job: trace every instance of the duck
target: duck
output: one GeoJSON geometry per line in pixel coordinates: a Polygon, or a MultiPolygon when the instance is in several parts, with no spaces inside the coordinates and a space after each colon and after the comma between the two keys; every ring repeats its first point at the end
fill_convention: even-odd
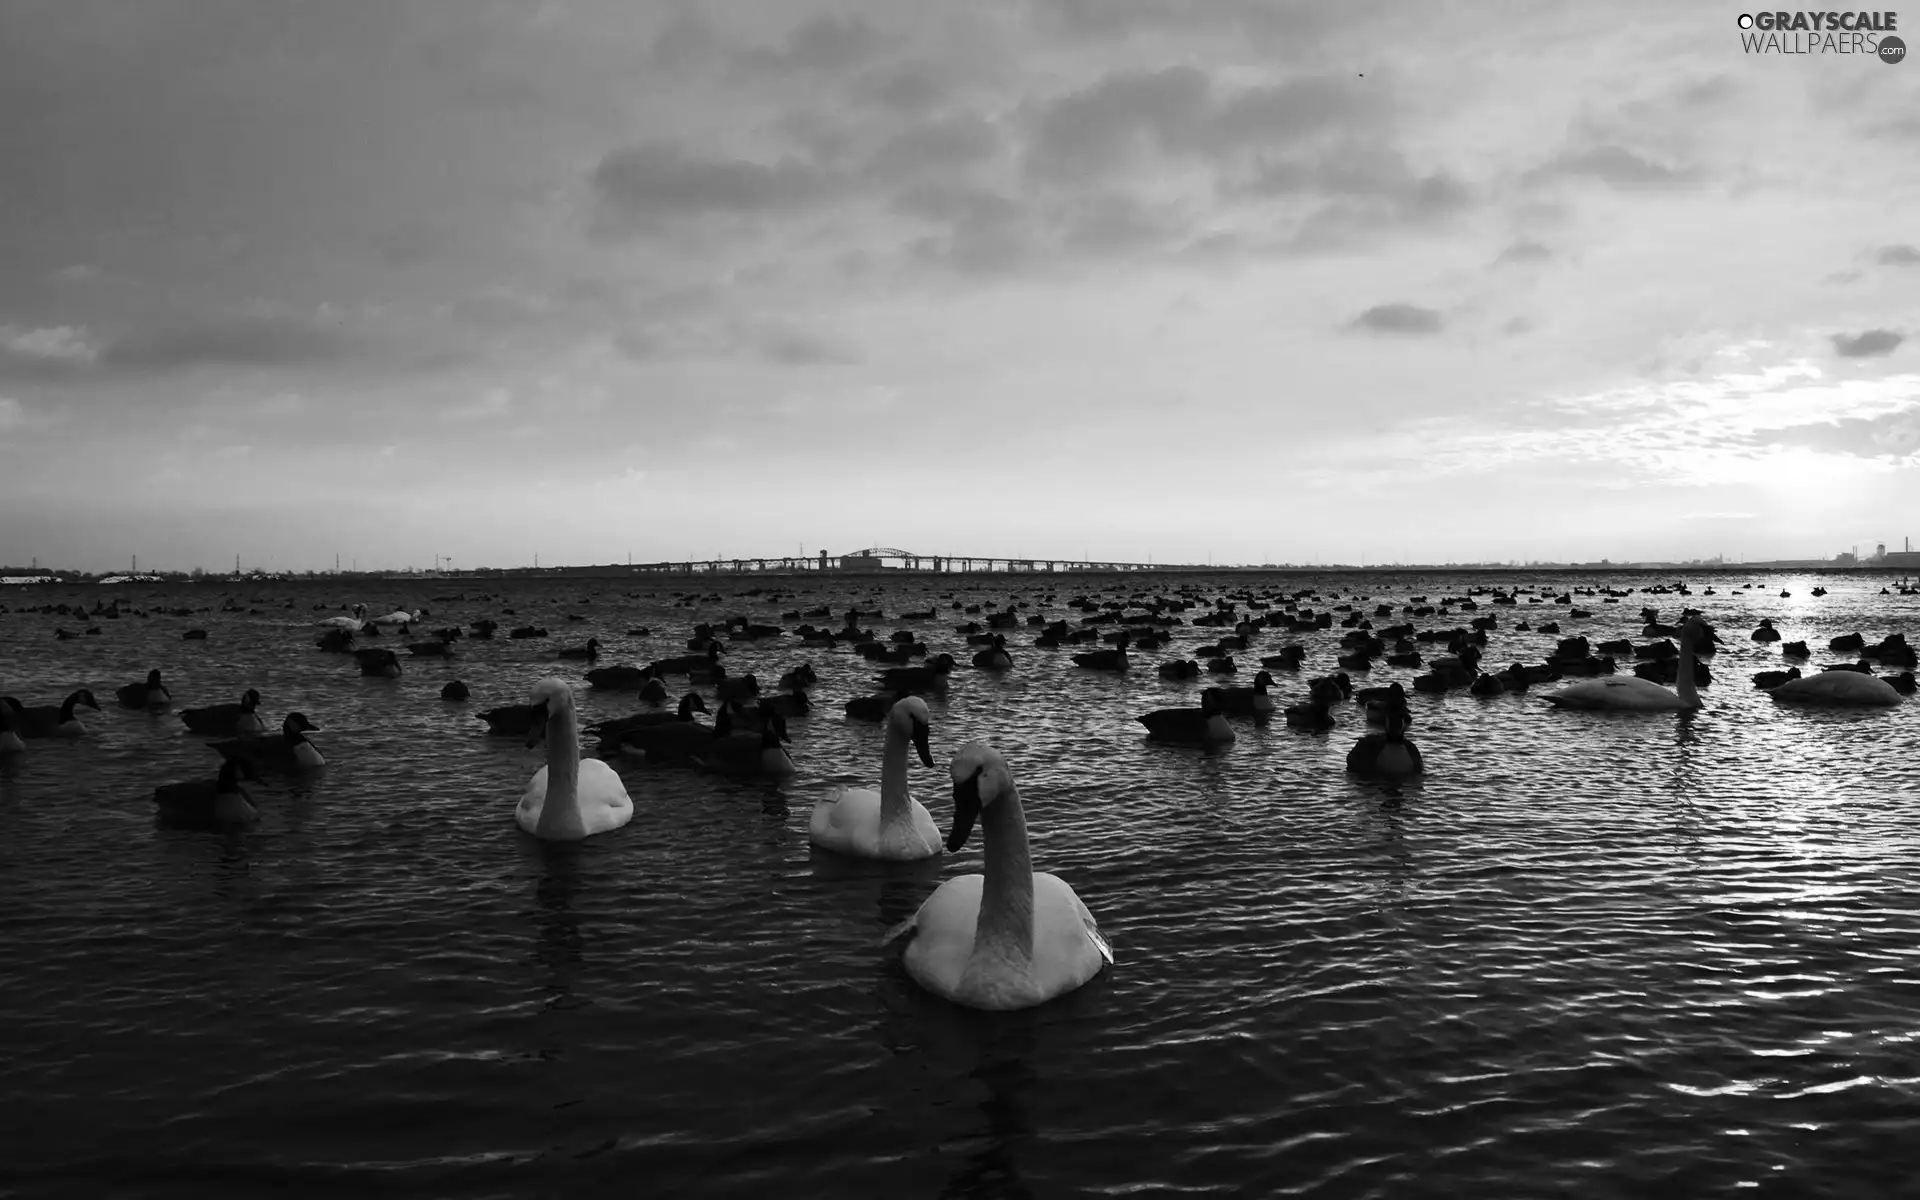
{"type": "Polygon", "coordinates": [[[1763,671],[1753,674],[1752,679],[1755,686],[1763,690],[1771,689],[1792,680],[1802,678],[1802,673],[1797,666],[1784,671],[1776,670],[1763,671]]]}
{"type": "Polygon", "coordinates": [[[782,743],[791,743],[784,718],[772,713],[758,732],[731,733],[725,708],[715,722],[715,735],[689,752],[689,760],[698,768],[716,773],[740,776],[759,776],[778,779],[795,774],[795,765],[782,743]]]}
{"type": "Polygon", "coordinates": [[[13,727],[20,737],[27,739],[60,737],[65,738],[80,737],[89,732],[75,714],[75,708],[85,706],[99,713],[100,707],[89,689],[81,688],[70,694],[60,705],[24,706],[13,697],[0,697],[0,703],[11,705],[13,727]]]}
{"type": "Polygon", "coordinates": [[[1199,663],[1193,659],[1171,660],[1159,664],[1158,671],[1161,678],[1177,680],[1197,678],[1201,671],[1199,663]]]}
{"type": "Polygon", "coordinates": [[[144,683],[129,683],[118,688],[116,694],[120,704],[128,709],[142,709],[155,713],[165,713],[171,706],[171,693],[163,684],[160,669],[151,669],[144,683]]]}
{"type": "Polygon", "coordinates": [[[1891,706],[1903,703],[1901,692],[1886,679],[1852,670],[1827,670],[1811,676],[1789,680],[1767,690],[1775,701],[1838,706],[1891,706]]]}
{"type": "Polygon", "coordinates": [[[453,680],[444,685],[439,695],[443,700],[456,702],[467,701],[470,697],[470,690],[467,684],[459,680],[453,680]]]}
{"type": "Polygon", "coordinates": [[[1221,745],[1233,742],[1237,737],[1222,711],[1223,688],[1210,687],[1201,691],[1201,706],[1197,708],[1170,708],[1157,710],[1135,717],[1137,721],[1145,726],[1149,740],[1181,744],[1221,745]]]}
{"type": "Polygon", "coordinates": [[[610,765],[599,759],[580,758],[577,719],[571,687],[561,678],[547,677],[535,684],[528,705],[535,713],[524,744],[530,749],[545,743],[548,761],[531,776],[515,808],[515,819],[522,830],[544,841],[576,841],[625,826],[633,817],[633,803],[623,781],[610,765]]]}
{"type": "Polygon", "coordinates": [[[1612,675],[1588,679],[1571,685],[1544,698],[1554,707],[1564,709],[1623,711],[1678,711],[1699,709],[1701,704],[1696,685],[1695,644],[1710,629],[1700,617],[1692,616],[1681,626],[1676,664],[1676,690],[1671,690],[1657,683],[1636,676],[1612,675]]]}
{"type": "Polygon", "coordinates": [[[183,710],[178,714],[190,732],[216,736],[266,733],[266,724],[256,711],[261,698],[257,689],[247,688],[238,703],[214,705],[183,710]]]}
{"type": "Polygon", "coordinates": [[[557,653],[559,658],[595,660],[599,657],[600,644],[597,638],[590,637],[584,646],[562,648],[557,653]]]}
{"type": "Polygon", "coordinates": [[[1003,635],[995,633],[990,645],[973,655],[972,662],[974,667],[985,670],[1002,671],[1011,669],[1013,663],[1010,655],[1005,648],[1005,639],[1003,635]]]}
{"type": "Polygon", "coordinates": [[[1774,628],[1771,619],[1762,617],[1758,626],[1750,635],[1751,640],[1757,642],[1778,642],[1782,636],[1774,628]]]}
{"type": "Polygon", "coordinates": [[[319,729],[302,712],[292,712],[284,719],[280,733],[248,736],[208,744],[225,759],[244,758],[257,768],[299,771],[318,769],[326,765],[325,758],[305,734],[319,729]]]}
{"type": "Polygon", "coordinates": [[[926,702],[918,696],[905,696],[892,705],[887,717],[879,788],[843,788],[814,804],[809,821],[810,844],[823,850],[855,857],[892,861],[918,861],[941,853],[942,838],[928,809],[910,794],[908,749],[910,745],[926,769],[935,766],[930,750],[930,713],[926,702]]]}
{"type": "Polygon", "coordinates": [[[398,678],[402,673],[402,668],[397,654],[391,650],[369,650],[355,651],[361,675],[366,677],[385,678],[398,678]]]}
{"type": "Polygon", "coordinates": [[[954,801],[953,827],[944,848],[956,854],[966,843],[976,820],[984,827],[983,873],[958,876],[943,883],[910,918],[888,931],[882,945],[902,944],[904,970],[921,988],[961,1006],[984,1011],[1011,1011],[1035,1007],[1083,986],[1113,961],[1113,951],[1086,905],[1058,875],[1033,871],[1022,800],[1003,756],[984,741],[965,745],[950,762],[954,801]]]}
{"type": "Polygon", "coordinates": [[[178,827],[191,828],[252,825],[257,819],[258,811],[242,780],[259,782],[261,778],[247,759],[234,758],[223,761],[216,778],[161,785],[155,788],[152,799],[161,822],[178,827]]]}
{"type": "Polygon", "coordinates": [[[13,716],[14,708],[10,703],[0,702],[0,755],[20,753],[25,751],[25,742],[15,727],[13,716]]]}
{"type": "Polygon", "coordinates": [[[1423,773],[1423,763],[1417,746],[1405,738],[1405,712],[1396,706],[1387,712],[1384,732],[1367,734],[1360,738],[1349,751],[1346,769],[1351,773],[1370,778],[1402,779],[1423,773]]]}
{"type": "Polygon", "coordinates": [[[1219,689],[1221,712],[1229,716],[1267,716],[1275,710],[1276,704],[1267,690],[1276,682],[1267,670],[1261,669],[1254,677],[1251,687],[1231,687],[1219,689]]]}

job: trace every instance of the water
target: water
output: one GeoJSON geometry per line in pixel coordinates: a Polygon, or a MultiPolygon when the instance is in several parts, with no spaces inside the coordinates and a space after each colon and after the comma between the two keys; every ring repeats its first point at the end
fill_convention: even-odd
{"type": "MultiPolygon", "coordinates": [[[[971,671],[949,602],[1025,598],[1053,618],[1073,595],[1169,592],[1185,580],[798,581],[778,600],[720,581],[721,601],[675,606],[682,583],[599,581],[389,583],[352,595],[335,583],[7,589],[8,606],[95,599],[216,611],[100,622],[101,636],[54,641],[74,617],[0,613],[0,692],[43,704],[89,684],[105,705],[78,742],[39,741],[0,767],[0,1026],[8,1030],[0,1093],[0,1194],[158,1197],[254,1194],[853,1196],[1307,1195],[1311,1196],[1886,1196],[1907,1182],[1920,1123],[1920,856],[1915,855],[1915,713],[1777,707],[1747,682],[1780,654],[1745,637],[1760,615],[1819,649],[1832,635],[1907,630],[1918,597],[1878,595],[1881,578],[1693,577],[1693,595],[1576,596],[1590,621],[1547,603],[1418,620],[1423,629],[1497,615],[1486,664],[1541,660],[1556,638],[1511,627],[1557,616],[1566,635],[1640,638],[1639,607],[1701,607],[1726,642],[1697,715],[1557,713],[1531,695],[1413,697],[1427,778],[1399,789],[1349,780],[1343,755],[1365,726],[1351,704],[1329,734],[1235,721],[1239,741],[1219,754],[1145,744],[1134,714],[1196,699],[1202,681],[1164,682],[1149,666],[1225,631],[1185,626],[1126,677],[1080,671],[1018,629],[1008,678],[971,671]],[[802,660],[819,671],[815,714],[790,722],[799,776],[775,787],[623,762],[637,814],[627,827],[571,847],[520,834],[510,813],[541,752],[483,735],[471,712],[523,699],[543,674],[582,675],[554,651],[597,635],[619,662],[679,655],[694,621],[781,612],[851,602],[895,614],[940,604],[939,620],[907,624],[962,663],[932,725],[936,771],[913,766],[913,788],[947,827],[947,757],[977,737],[1006,752],[1027,803],[1036,865],[1072,883],[1114,944],[1118,962],[1080,992],[1032,1012],[984,1017],[927,997],[876,944],[947,875],[980,869],[979,840],[945,862],[851,866],[809,851],[808,806],[838,784],[877,784],[882,731],[840,716],[873,671],[849,651],[737,642],[728,664],[768,682],[802,660]],[[149,797],[155,783],[212,775],[218,759],[176,720],[117,709],[111,689],[161,667],[180,707],[230,701],[254,685],[272,722],[298,708],[322,727],[323,777],[257,786],[262,822],[245,835],[156,828],[149,797]],[[433,628],[487,617],[548,626],[550,640],[463,642],[454,661],[410,659],[399,681],[362,679],[350,659],[315,651],[313,621],[352,601],[429,608],[433,628]],[[437,698],[455,676],[474,689],[467,704],[437,698]]],[[[1203,594],[1321,588],[1316,606],[1462,594],[1485,576],[1200,578],[1203,594]]],[[[1247,662],[1294,639],[1310,649],[1305,672],[1279,675],[1282,704],[1332,667],[1339,626],[1307,636],[1263,630],[1247,662]]],[[[634,711],[634,699],[580,687],[583,720],[634,711]]],[[[1592,582],[1639,588],[1673,579],[1614,575],[1592,582]]],[[[1510,579],[1558,592],[1578,578],[1510,579]]]]}

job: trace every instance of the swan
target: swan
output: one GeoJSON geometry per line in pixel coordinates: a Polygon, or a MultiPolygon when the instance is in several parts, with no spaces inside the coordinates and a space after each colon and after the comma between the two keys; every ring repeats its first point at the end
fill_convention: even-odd
{"type": "Polygon", "coordinates": [[[171,694],[163,683],[159,669],[151,669],[144,683],[129,683],[118,688],[116,694],[121,705],[126,708],[141,709],[156,713],[165,713],[171,706],[171,694]]]}
{"type": "MultiPolygon", "coordinates": [[[[374,618],[369,618],[367,623],[374,624],[411,624],[420,621],[424,614],[418,611],[411,613],[404,610],[397,610],[374,618]]],[[[356,606],[357,612],[360,606],[356,606]]]]}
{"type": "Polygon", "coordinates": [[[1810,676],[1789,680],[1767,690],[1774,700],[1800,703],[1855,706],[1889,706],[1903,703],[1901,693],[1885,679],[1849,670],[1829,670],[1810,676]]]}
{"type": "Polygon", "coordinates": [[[249,825],[257,819],[257,809],[242,780],[259,781],[259,777],[248,760],[235,758],[224,761],[215,781],[199,780],[157,786],[152,797],[159,816],[166,823],[186,827],[249,825]]]}
{"type": "Polygon", "coordinates": [[[265,733],[267,729],[264,720],[256,713],[261,697],[257,690],[250,687],[243,693],[239,703],[217,705],[181,710],[179,716],[191,732],[208,735],[247,734],[265,733]]]}
{"type": "Polygon", "coordinates": [[[79,737],[89,732],[75,714],[76,707],[82,706],[101,711],[90,690],[83,688],[71,693],[59,706],[49,705],[27,707],[11,697],[0,698],[0,703],[11,705],[13,710],[11,715],[13,727],[22,738],[79,737]]]}
{"type": "Polygon", "coordinates": [[[927,808],[912,797],[908,783],[908,745],[912,745],[925,768],[935,766],[929,749],[930,713],[924,699],[910,695],[893,704],[887,720],[879,791],[863,788],[844,788],[815,804],[810,817],[810,842],[823,849],[858,857],[899,861],[920,860],[939,853],[942,838],[927,808]]]}
{"type": "Polygon", "coordinates": [[[364,604],[355,604],[352,610],[354,616],[339,616],[323,619],[316,622],[316,626],[345,630],[350,632],[357,631],[363,628],[366,622],[360,618],[364,616],[365,608],[364,604]]]}
{"type": "Polygon", "coordinates": [[[281,733],[245,736],[208,745],[225,759],[246,759],[252,766],[298,771],[317,769],[326,766],[324,756],[304,734],[318,730],[302,712],[290,712],[283,722],[281,733]]]}
{"type": "Polygon", "coordinates": [[[1022,802],[1003,756],[983,741],[965,745],[951,761],[955,812],[946,850],[957,853],[965,844],[976,818],[983,823],[984,873],[959,876],[942,884],[909,919],[888,932],[882,945],[907,938],[902,962],[909,976],[926,989],[962,1006],[994,1012],[1031,1008],[1080,987],[1114,960],[1111,947],[1072,888],[1055,874],[1033,872],[1022,802]]]}
{"type": "Polygon", "coordinates": [[[1406,710],[1398,706],[1389,706],[1385,715],[1385,732],[1370,733],[1360,738],[1350,750],[1347,760],[1347,771],[1365,777],[1400,779],[1423,773],[1423,762],[1417,746],[1405,738],[1406,710]]]}
{"type": "Polygon", "coordinates": [[[1544,698],[1556,708],[1621,711],[1669,711],[1698,709],[1701,705],[1695,681],[1695,644],[1708,630],[1706,623],[1694,615],[1681,627],[1676,669],[1676,691],[1640,677],[1615,675],[1595,678],[1573,684],[1544,698]]]}
{"type": "Polygon", "coordinates": [[[516,807],[515,817],[522,830],[549,841],[577,840],[621,827],[631,820],[634,807],[624,784],[611,766],[599,759],[580,759],[577,723],[572,693],[565,680],[549,676],[534,686],[531,702],[536,711],[526,742],[528,749],[546,741],[547,763],[532,775],[516,807]]]}

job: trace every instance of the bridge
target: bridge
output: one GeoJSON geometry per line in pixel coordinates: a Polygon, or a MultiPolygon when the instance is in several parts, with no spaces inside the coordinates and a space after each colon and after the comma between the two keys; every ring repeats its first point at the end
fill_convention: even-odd
{"type": "Polygon", "coordinates": [[[760,574],[917,572],[928,573],[1059,573],[1118,572],[1204,569],[1179,565],[1093,560],[966,555],[931,555],[888,547],[872,547],[835,556],[822,549],[817,556],[759,557],[669,561],[631,564],[634,573],[679,574],[760,574]]]}

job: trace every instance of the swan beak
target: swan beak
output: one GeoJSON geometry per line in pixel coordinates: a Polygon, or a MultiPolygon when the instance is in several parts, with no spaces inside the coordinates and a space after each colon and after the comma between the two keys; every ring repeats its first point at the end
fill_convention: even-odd
{"type": "Polygon", "coordinates": [[[949,853],[958,852],[965,844],[982,807],[979,791],[978,774],[954,785],[954,800],[955,810],[952,830],[946,842],[946,848],[949,853]]]}
{"type": "Polygon", "coordinates": [[[935,764],[930,752],[929,739],[929,729],[927,724],[916,719],[913,723],[912,741],[924,766],[928,768],[933,768],[935,764]]]}
{"type": "Polygon", "coordinates": [[[549,713],[548,708],[543,704],[539,710],[534,714],[525,743],[525,747],[531,749],[541,744],[545,739],[549,713]]]}

